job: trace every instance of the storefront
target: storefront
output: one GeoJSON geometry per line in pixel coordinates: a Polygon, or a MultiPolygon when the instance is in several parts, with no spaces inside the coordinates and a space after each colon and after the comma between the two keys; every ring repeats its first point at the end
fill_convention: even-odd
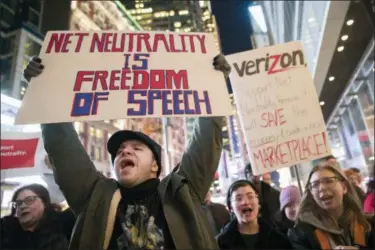
{"type": "Polygon", "coordinates": [[[361,174],[365,177],[369,176],[373,176],[374,172],[374,41],[372,40],[362,58],[357,68],[357,72],[354,72],[352,80],[346,89],[331,115],[328,121],[327,126],[331,142],[333,154],[337,157],[340,164],[345,168],[355,167],[361,170],[361,174]]]}

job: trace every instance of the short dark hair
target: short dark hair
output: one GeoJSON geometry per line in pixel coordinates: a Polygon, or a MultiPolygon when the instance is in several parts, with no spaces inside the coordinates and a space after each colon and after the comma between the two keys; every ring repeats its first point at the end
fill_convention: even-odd
{"type": "Polygon", "coordinates": [[[353,167],[348,169],[350,169],[350,170],[358,174],[362,173],[361,172],[360,169],[353,167]]]}
{"type": "Polygon", "coordinates": [[[327,161],[331,159],[332,159],[336,160],[337,158],[332,155],[328,155],[330,156],[326,156],[325,158],[322,158],[327,161]]]}
{"type": "Polygon", "coordinates": [[[231,185],[228,190],[227,194],[227,198],[226,201],[228,209],[230,210],[232,209],[231,202],[231,196],[233,193],[235,191],[241,187],[249,186],[253,189],[257,196],[259,196],[258,191],[254,184],[247,180],[238,180],[231,184],[231,185]]]}

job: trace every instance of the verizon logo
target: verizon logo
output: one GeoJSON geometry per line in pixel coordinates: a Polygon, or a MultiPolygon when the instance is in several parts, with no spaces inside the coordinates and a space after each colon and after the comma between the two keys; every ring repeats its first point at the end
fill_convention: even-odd
{"type": "Polygon", "coordinates": [[[238,75],[242,78],[245,74],[249,76],[263,72],[267,72],[268,75],[277,73],[289,70],[289,69],[294,68],[301,65],[306,66],[303,53],[301,50],[297,50],[290,53],[285,53],[272,55],[266,54],[266,57],[258,58],[254,60],[244,61],[239,65],[235,62],[233,65],[238,75]]]}

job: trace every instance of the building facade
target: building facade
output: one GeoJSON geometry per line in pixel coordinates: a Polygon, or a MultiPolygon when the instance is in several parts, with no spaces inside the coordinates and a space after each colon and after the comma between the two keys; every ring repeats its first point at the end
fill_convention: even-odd
{"type": "Polygon", "coordinates": [[[374,176],[374,84],[374,40],[372,40],[362,57],[355,72],[353,72],[353,76],[336,106],[329,119],[327,125],[333,153],[337,158],[342,167],[346,168],[355,167],[361,169],[361,174],[365,177],[374,176]]]}

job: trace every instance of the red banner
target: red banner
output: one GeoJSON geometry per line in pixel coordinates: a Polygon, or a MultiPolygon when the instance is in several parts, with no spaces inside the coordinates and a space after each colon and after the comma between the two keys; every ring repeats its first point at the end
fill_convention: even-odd
{"type": "Polygon", "coordinates": [[[39,140],[37,137],[32,139],[18,139],[11,140],[9,139],[5,140],[1,140],[1,163],[0,170],[12,169],[25,168],[30,168],[34,167],[35,163],[35,156],[39,140]]]}

